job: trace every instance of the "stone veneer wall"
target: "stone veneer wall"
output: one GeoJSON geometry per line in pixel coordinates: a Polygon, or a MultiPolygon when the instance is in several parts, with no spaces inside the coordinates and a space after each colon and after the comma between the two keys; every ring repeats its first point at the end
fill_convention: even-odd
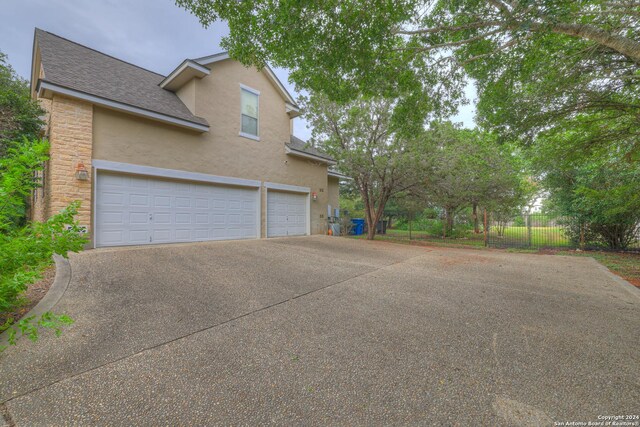
{"type": "Polygon", "coordinates": [[[45,185],[45,195],[44,199],[46,206],[43,214],[47,217],[56,214],[74,200],[80,200],[81,204],[77,218],[80,224],[90,230],[91,222],[92,176],[91,169],[93,129],[93,108],[92,104],[82,101],[54,95],[50,107],[50,123],[49,127],[50,157],[46,168],[45,185]],[[76,179],[75,175],[76,167],[79,162],[83,163],[89,172],[89,180],[83,181],[76,179]]]}
{"type": "MultiPolygon", "coordinates": [[[[48,215],[49,196],[48,181],[48,161],[45,165],[44,171],[38,173],[38,176],[41,180],[43,186],[34,190],[32,195],[30,208],[29,211],[31,220],[41,222],[47,219],[48,215]]],[[[47,127],[45,133],[45,137],[48,137],[49,131],[51,104],[51,100],[42,98],[38,100],[41,106],[46,112],[44,119],[47,127]]]]}

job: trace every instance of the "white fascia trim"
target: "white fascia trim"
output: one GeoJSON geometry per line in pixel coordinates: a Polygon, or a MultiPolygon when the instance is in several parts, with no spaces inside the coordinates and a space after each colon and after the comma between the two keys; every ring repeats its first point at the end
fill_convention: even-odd
{"type": "Polygon", "coordinates": [[[182,64],[167,76],[159,85],[162,88],[166,87],[175,78],[183,72],[187,68],[191,68],[205,75],[209,75],[211,70],[191,60],[185,60],[182,64]]]}
{"type": "Polygon", "coordinates": [[[108,108],[129,113],[162,122],[194,130],[201,132],[205,132],[209,131],[209,126],[200,124],[154,112],[122,103],[106,99],[70,89],[47,82],[41,81],[39,87],[39,91],[47,90],[64,95],[79,99],[108,108]]]}
{"type": "Polygon", "coordinates": [[[300,108],[296,105],[286,102],[285,105],[288,113],[289,112],[294,112],[298,113],[300,112],[300,108]]]}
{"type": "Polygon", "coordinates": [[[336,163],[335,161],[331,160],[311,154],[296,150],[291,148],[287,146],[285,146],[285,150],[286,154],[289,154],[302,157],[308,158],[325,163],[329,165],[335,165],[336,163]]]}
{"type": "Polygon", "coordinates": [[[352,180],[353,178],[350,177],[345,175],[338,172],[332,171],[328,171],[328,176],[334,177],[336,178],[348,180],[352,180]]]}
{"type": "Polygon", "coordinates": [[[97,170],[102,170],[127,173],[160,177],[212,183],[239,186],[260,188],[262,181],[230,177],[212,175],[201,173],[139,165],[104,160],[94,159],[91,165],[97,170]]]}
{"type": "Polygon", "coordinates": [[[300,109],[299,107],[288,102],[285,102],[285,111],[287,115],[289,115],[290,118],[294,118],[299,116],[302,114],[300,109]]]}
{"type": "Polygon", "coordinates": [[[199,58],[197,58],[193,60],[201,65],[206,65],[220,61],[225,60],[230,58],[228,52],[221,52],[219,53],[199,58]]]}
{"type": "Polygon", "coordinates": [[[265,70],[268,77],[273,81],[284,96],[287,102],[295,106],[295,102],[293,98],[286,89],[268,65],[263,69],[265,70]]]}
{"type": "Polygon", "coordinates": [[[306,194],[310,193],[310,187],[305,187],[292,185],[284,184],[269,182],[264,182],[264,187],[268,189],[276,190],[293,192],[302,193],[306,193],[306,194]]]}

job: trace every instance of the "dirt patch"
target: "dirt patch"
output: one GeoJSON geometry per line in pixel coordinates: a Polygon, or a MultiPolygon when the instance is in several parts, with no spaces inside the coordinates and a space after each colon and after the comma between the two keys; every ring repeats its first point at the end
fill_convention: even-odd
{"type": "Polygon", "coordinates": [[[55,265],[51,265],[43,271],[43,276],[41,280],[29,286],[23,296],[25,300],[24,304],[10,312],[4,313],[0,313],[0,325],[4,324],[9,318],[13,318],[15,322],[18,320],[30,311],[46,294],[53,283],[55,278],[56,269],[55,265]]]}

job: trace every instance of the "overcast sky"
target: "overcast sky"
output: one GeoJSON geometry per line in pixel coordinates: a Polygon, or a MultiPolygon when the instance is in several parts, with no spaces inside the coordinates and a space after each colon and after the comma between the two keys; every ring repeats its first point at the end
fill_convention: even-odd
{"type": "MultiPolygon", "coordinates": [[[[37,27],[140,66],[166,75],[185,59],[209,55],[220,51],[219,42],[228,30],[224,23],[217,23],[211,28],[205,30],[196,19],[186,11],[176,6],[172,0],[107,0],[97,1],[75,0],[15,0],[2,2],[3,23],[0,27],[0,50],[9,56],[9,62],[22,77],[29,78],[30,72],[34,28],[37,27]]],[[[473,127],[474,106],[465,106],[453,120],[462,123],[467,127],[473,127]]],[[[307,140],[310,133],[302,119],[294,119],[294,134],[307,140]]],[[[288,79],[287,70],[274,69],[279,79],[296,98],[297,94],[288,79]]],[[[473,89],[469,88],[468,97],[474,97],[473,89]]]]}

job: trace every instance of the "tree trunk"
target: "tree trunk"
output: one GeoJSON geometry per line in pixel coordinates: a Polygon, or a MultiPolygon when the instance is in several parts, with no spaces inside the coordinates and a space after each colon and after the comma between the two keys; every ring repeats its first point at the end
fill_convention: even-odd
{"type": "Polygon", "coordinates": [[[474,233],[476,234],[480,234],[479,225],[477,210],[477,203],[474,202],[473,204],[473,208],[472,215],[474,227],[474,233]]]}
{"type": "Polygon", "coordinates": [[[367,240],[373,240],[375,236],[376,232],[375,212],[374,213],[369,200],[365,198],[365,213],[367,225],[367,240]]]}
{"type": "MultiPolygon", "coordinates": [[[[636,63],[640,63],[640,43],[629,38],[615,34],[612,34],[607,31],[591,25],[579,24],[573,24],[557,23],[549,27],[552,32],[568,35],[593,41],[598,44],[610,48],[631,59],[636,63]]],[[[532,26],[532,28],[545,28],[543,25],[538,26],[532,26]]]]}
{"type": "Polygon", "coordinates": [[[453,213],[452,215],[451,209],[446,209],[446,223],[447,229],[450,233],[452,231],[454,222],[453,213]]]}

